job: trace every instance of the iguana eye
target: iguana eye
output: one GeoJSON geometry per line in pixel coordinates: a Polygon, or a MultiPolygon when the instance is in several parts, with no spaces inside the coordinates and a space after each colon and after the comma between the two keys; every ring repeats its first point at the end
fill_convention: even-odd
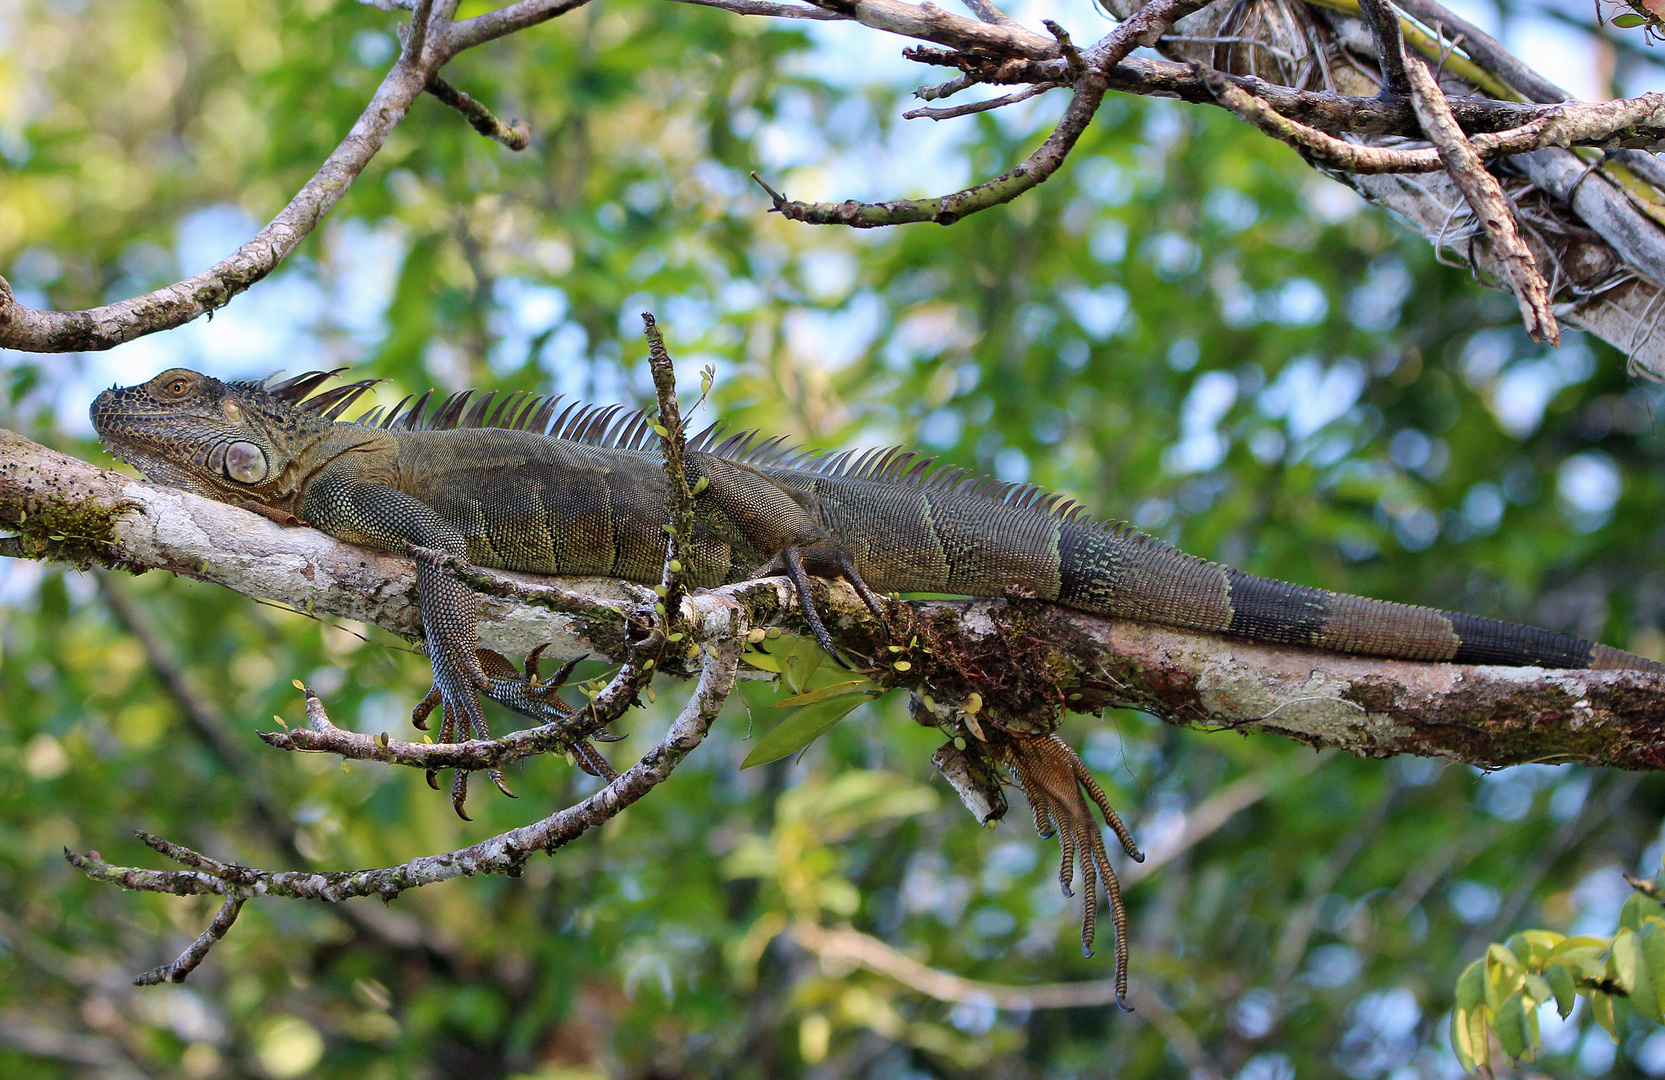
{"type": "Polygon", "coordinates": [[[222,402],[222,410],[227,419],[235,423],[242,423],[243,419],[243,415],[240,407],[235,400],[228,398],[222,402]]]}
{"type": "Polygon", "coordinates": [[[269,467],[264,452],[255,444],[244,441],[230,443],[225,452],[225,472],[231,479],[244,483],[255,483],[264,479],[267,475],[269,467]]]}

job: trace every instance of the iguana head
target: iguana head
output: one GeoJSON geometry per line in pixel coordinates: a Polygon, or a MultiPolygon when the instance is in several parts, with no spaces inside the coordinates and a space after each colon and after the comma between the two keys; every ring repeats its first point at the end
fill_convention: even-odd
{"type": "Polygon", "coordinates": [[[109,389],[98,396],[90,410],[92,423],[102,443],[114,456],[135,466],[152,480],[226,502],[292,509],[307,476],[323,463],[310,460],[334,428],[335,408],[325,412],[314,404],[326,395],[343,408],[358,394],[343,395],[337,391],[357,388],[360,394],[371,384],[352,384],[300,404],[296,402],[329,375],[316,373],[280,385],[225,381],[177,367],[137,386],[109,389]]]}

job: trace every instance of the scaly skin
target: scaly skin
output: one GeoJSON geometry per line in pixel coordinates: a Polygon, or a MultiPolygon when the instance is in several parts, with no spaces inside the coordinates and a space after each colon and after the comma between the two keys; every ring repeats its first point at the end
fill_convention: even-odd
{"type": "MultiPolygon", "coordinates": [[[[1655,662],[1563,634],[1450,612],[1366,599],[1260,578],[1184,554],[1124,525],[1095,523],[1071,504],[1036,490],[980,480],[897,451],[812,458],[707,435],[689,441],[689,482],[702,482],[687,580],[701,588],[780,571],[793,577],[810,627],[831,652],[831,642],[815,611],[805,574],[848,578],[882,619],[871,589],[997,596],[1013,586],[1071,608],[1160,624],[1366,656],[1467,663],[1665,670],[1655,662]]],[[[553,402],[517,396],[495,404],[453,398],[427,420],[424,397],[413,411],[344,424],[333,419],[370,386],[365,381],[309,396],[328,375],[313,372],[281,384],[228,383],[176,368],[140,386],[105,391],[91,408],[94,425],[108,449],[158,481],[383,550],[436,549],[477,565],[546,574],[611,576],[655,584],[664,558],[667,489],[658,452],[648,448],[643,422],[606,411],[553,418],[553,402]]],[[[430,562],[417,563],[419,601],[434,672],[434,690],[420,712],[442,705],[441,739],[487,736],[480,692],[544,724],[566,715],[553,694],[529,695],[524,681],[483,669],[477,649],[478,600],[470,590],[430,562]]],[[[1085,783],[1113,826],[1119,823],[1068,748],[1035,741],[1007,755],[1035,808],[1038,826],[1064,835],[1066,887],[1071,850],[1081,850],[1089,899],[1098,875],[1110,891],[1119,932],[1125,922],[1103,845],[1079,788],[1085,783]]],[[[452,799],[461,814],[466,776],[459,772],[452,799]]],[[[1118,979],[1125,979],[1125,943],[1118,941],[1118,979]]],[[[1088,911],[1083,944],[1091,942],[1093,911],[1088,911]]]]}

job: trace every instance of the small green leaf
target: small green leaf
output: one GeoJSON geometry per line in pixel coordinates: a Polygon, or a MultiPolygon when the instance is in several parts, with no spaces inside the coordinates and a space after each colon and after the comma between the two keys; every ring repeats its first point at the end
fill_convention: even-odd
{"type": "Polygon", "coordinates": [[[1559,1015],[1563,1020],[1569,1016],[1576,1002],[1577,991],[1571,971],[1563,964],[1552,964],[1545,968],[1544,978],[1553,993],[1559,1015]]]}
{"type": "Polygon", "coordinates": [[[1584,945],[1558,952],[1551,957],[1550,964],[1564,964],[1576,970],[1582,975],[1594,978],[1601,978],[1606,972],[1605,954],[1609,951],[1604,943],[1600,945],[1584,945]]]}
{"type": "Polygon", "coordinates": [[[784,682],[793,693],[801,693],[809,689],[809,680],[820,666],[825,654],[816,642],[808,639],[799,639],[784,654],[781,672],[784,682]]]}
{"type": "Polygon", "coordinates": [[[878,686],[871,680],[863,678],[844,682],[836,683],[822,688],[791,696],[773,704],[773,708],[804,706],[817,702],[855,693],[868,693],[876,696],[880,692],[878,686]]]}
{"type": "Polygon", "coordinates": [[[742,762],[741,768],[745,769],[769,763],[791,755],[808,746],[868,699],[866,695],[848,695],[818,702],[799,709],[790,715],[760,740],[742,762]]]}
{"type": "Polygon", "coordinates": [[[1487,959],[1513,971],[1525,971],[1525,966],[1510,948],[1504,944],[1494,943],[1488,947],[1487,959]]]}
{"type": "Polygon", "coordinates": [[[1633,892],[1620,910],[1619,927],[1626,930],[1639,930],[1643,921],[1650,916],[1665,916],[1665,906],[1640,892],[1633,892]]]}
{"type": "Polygon", "coordinates": [[[1483,1067],[1489,1067],[1489,1037],[1483,1009],[1479,1007],[1471,1008],[1458,1007],[1452,1011],[1452,1045],[1460,1063],[1468,1072],[1474,1072],[1483,1067]]]}
{"type": "Polygon", "coordinates": [[[1530,970],[1541,970],[1543,964],[1550,953],[1565,937],[1561,934],[1540,930],[1526,930],[1511,936],[1506,943],[1510,950],[1518,957],[1524,961],[1530,970]]]}
{"type": "MultiPolygon", "coordinates": [[[[1645,923],[1636,937],[1643,963],[1656,997],[1664,996],[1665,986],[1665,924],[1650,918],[1645,923]]],[[[1654,1019],[1660,1019],[1659,1010],[1665,1010],[1665,1001],[1658,1001],[1659,1008],[1652,1015],[1654,1019]]]]}
{"type": "Polygon", "coordinates": [[[1619,1041],[1617,1036],[1614,1012],[1614,1000],[1612,996],[1603,992],[1597,991],[1591,994],[1591,1012],[1596,1021],[1612,1036],[1615,1042],[1619,1041]]]}
{"type": "Polygon", "coordinates": [[[1636,945],[1634,932],[1626,929],[1615,935],[1609,965],[1610,973],[1628,994],[1635,995],[1639,987],[1639,983],[1645,976],[1642,958],[1636,945]]]}
{"type": "Polygon", "coordinates": [[[1518,1060],[1534,1056],[1536,1047],[1530,1036],[1522,995],[1518,992],[1509,996],[1500,1006],[1493,1025],[1500,1045],[1510,1057],[1518,1060]]]}
{"type": "MultiPolygon", "coordinates": [[[[1661,1007],[1658,998],[1659,987],[1652,975],[1653,967],[1648,954],[1646,929],[1642,932],[1624,934],[1622,944],[1616,939],[1615,950],[1622,948],[1629,951],[1634,983],[1631,987],[1631,1001],[1640,1013],[1656,1022],[1662,1020],[1661,1007]]],[[[1665,968],[1665,940],[1660,940],[1655,947],[1662,965],[1665,968]]],[[[1649,922],[1646,928],[1652,928],[1658,924],[1649,922]]]]}
{"type": "Polygon", "coordinates": [[[1627,12],[1615,16],[1609,20],[1611,24],[1617,27],[1628,29],[1644,25],[1648,21],[1643,16],[1627,12]]]}
{"type": "Polygon", "coordinates": [[[743,653],[742,658],[748,664],[759,669],[779,674],[781,670],[780,657],[776,655],[753,650],[743,653]]]}
{"type": "Polygon", "coordinates": [[[1484,960],[1476,960],[1464,970],[1456,984],[1455,999],[1456,1007],[1460,1009],[1476,1009],[1485,1004],[1484,960]]]}
{"type": "Polygon", "coordinates": [[[1543,976],[1529,973],[1524,977],[1524,994],[1526,999],[1525,1006],[1530,1008],[1554,999],[1554,994],[1549,984],[1543,976]]]}

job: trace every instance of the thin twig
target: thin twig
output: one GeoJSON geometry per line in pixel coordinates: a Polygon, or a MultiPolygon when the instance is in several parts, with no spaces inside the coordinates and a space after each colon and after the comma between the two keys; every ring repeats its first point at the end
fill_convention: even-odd
{"type": "Polygon", "coordinates": [[[1463,39],[1462,49],[1476,63],[1517,90],[1527,99],[1542,102],[1559,102],[1573,97],[1525,65],[1496,40],[1477,27],[1453,13],[1434,0],[1396,0],[1398,6],[1428,26],[1440,25],[1463,39]]]}
{"type": "Polygon", "coordinates": [[[943,1002],[983,1004],[1012,1011],[1113,1005],[1117,999],[1115,979],[1104,979],[1073,983],[1050,983],[1027,986],[1004,985],[973,980],[921,964],[877,938],[850,928],[826,928],[804,918],[788,927],[794,941],[826,962],[859,966],[943,1002]]]}
{"type": "Polygon", "coordinates": [[[852,16],[828,9],[773,2],[769,0],[676,0],[680,2],[716,8],[736,14],[816,20],[850,20],[852,16]]]}
{"type": "Polygon", "coordinates": [[[998,25],[1014,27],[1021,25],[1013,20],[988,0],[964,0],[965,7],[982,21],[998,25]]]}
{"type": "MultiPolygon", "coordinates": [[[[1365,174],[1396,173],[1431,173],[1447,168],[1437,148],[1386,147],[1348,142],[1288,118],[1220,72],[1194,63],[1192,68],[1215,95],[1217,100],[1244,120],[1256,124],[1262,131],[1287,143],[1325,165],[1350,173],[1365,174]]],[[[1561,114],[1551,112],[1513,130],[1477,134],[1467,140],[1483,160],[1524,153],[1547,146],[1567,144],[1572,138],[1561,114]]],[[[1652,110],[1649,102],[1608,102],[1605,106],[1638,106],[1652,110]]]]}
{"type": "Polygon", "coordinates": [[[1040,83],[1001,97],[944,108],[925,107],[908,111],[902,114],[902,119],[926,118],[936,120],[941,120],[988,111],[1027,100],[1063,84],[1057,83],[1040,83]]]}
{"type": "Polygon", "coordinates": [[[1384,91],[1404,95],[1411,93],[1409,78],[1406,70],[1407,60],[1399,18],[1391,5],[1391,0],[1358,0],[1362,15],[1373,36],[1382,72],[1382,86],[1384,91]]]}
{"type": "Polygon", "coordinates": [[[530,126],[524,121],[518,119],[506,125],[481,103],[436,75],[429,79],[426,90],[438,100],[462,113],[477,132],[515,151],[525,150],[530,144],[530,126]]]}
{"type": "MultiPolygon", "coordinates": [[[[1203,6],[1196,0],[1152,0],[1080,57],[1065,57],[1060,80],[1073,82],[1076,91],[1062,119],[1047,140],[1021,164],[998,177],[962,191],[935,198],[896,200],[884,203],[807,203],[789,200],[758,180],[772,198],[772,210],[790,219],[810,223],[866,228],[925,221],[946,225],[990,207],[1006,203],[1050,178],[1061,166],[1101,104],[1108,85],[1105,74],[1138,46],[1154,43],[1177,20],[1203,6]]],[[[1055,29],[1055,50],[1060,53],[1074,52],[1060,29],[1055,29]]]]}
{"type": "MultiPolygon", "coordinates": [[[[1532,253],[1522,237],[1498,180],[1488,172],[1475,148],[1455,122],[1442,90],[1421,61],[1406,61],[1404,68],[1417,114],[1452,179],[1463,194],[1484,232],[1495,257],[1501,262],[1517,299],[1528,334],[1534,340],[1559,345],[1560,337],[1548,289],[1532,253]]],[[[1389,0],[1365,0],[1387,6],[1390,11],[1389,0]]],[[[1400,52],[1403,57],[1403,41],[1396,38],[1400,52]]]]}
{"type": "Polygon", "coordinates": [[[333,208],[404,117],[426,82],[426,73],[411,65],[402,51],[345,138],[272,221],[230,255],[198,274],[146,294],[79,312],[38,310],[17,303],[8,285],[0,278],[0,347],[44,353],[103,350],[151,333],[176,327],[221,307],[272,272],[333,208]]]}
{"type": "Polygon", "coordinates": [[[973,85],[977,85],[981,80],[971,75],[964,73],[943,83],[919,88],[912,93],[915,97],[925,101],[935,100],[951,96],[973,85]]]}
{"type": "Polygon", "coordinates": [[[373,894],[389,901],[404,890],[464,876],[518,873],[528,858],[539,850],[550,853],[612,818],[660,784],[703,739],[734,685],[746,628],[744,608],[729,603],[727,621],[716,627],[704,653],[698,685],[664,737],[632,768],[583,801],[533,823],[452,852],[420,857],[399,865],[376,870],[331,873],[277,872],[226,864],[153,837],[142,837],[150,846],[192,869],[160,871],[109,865],[96,852],[66,853],[67,859],[93,879],[131,889],[181,895],[218,894],[229,900],[213,923],[187,952],[193,968],[234,919],[237,909],[230,904],[261,895],[332,902],[373,894]]]}
{"type": "Polygon", "coordinates": [[[558,17],[585,5],[590,0],[519,0],[521,1],[475,17],[449,24],[445,29],[443,44],[446,58],[478,45],[558,17]]]}
{"type": "Polygon", "coordinates": [[[222,939],[235,921],[246,898],[234,895],[226,898],[213,919],[193,943],[172,962],[137,976],[133,981],[135,986],[149,986],[164,983],[181,983],[205,959],[212,946],[222,939]]]}

